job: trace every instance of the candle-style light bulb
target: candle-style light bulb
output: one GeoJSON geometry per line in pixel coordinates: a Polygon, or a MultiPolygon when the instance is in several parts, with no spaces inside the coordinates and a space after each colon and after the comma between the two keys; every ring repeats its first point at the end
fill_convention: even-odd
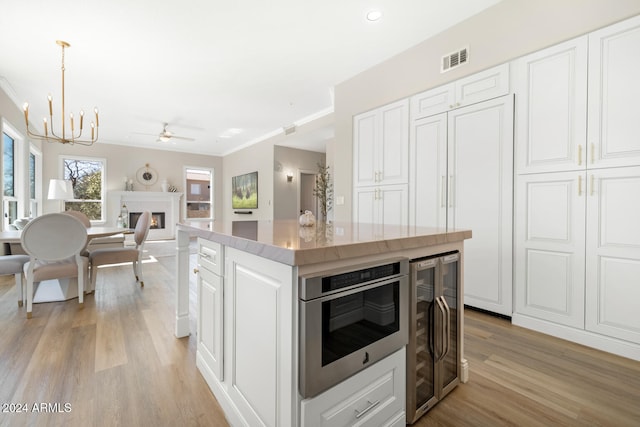
{"type": "Polygon", "coordinates": [[[73,113],[70,113],[70,124],[71,130],[73,133],[74,129],[74,120],[73,113]]]}
{"type": "Polygon", "coordinates": [[[96,107],[94,107],[95,119],[95,126],[98,127],[99,125],[99,119],[98,114],[99,116],[98,108],[96,107]]]}
{"type": "Polygon", "coordinates": [[[93,122],[91,122],[91,138],[93,141],[94,137],[94,130],[95,126],[93,122]]]}
{"type": "Polygon", "coordinates": [[[44,128],[45,137],[49,136],[48,135],[48,129],[47,122],[47,118],[45,118],[47,117],[43,118],[44,128]]]}
{"type": "Polygon", "coordinates": [[[84,111],[82,110],[80,110],[80,131],[82,131],[83,127],[83,123],[84,111]]]}
{"type": "Polygon", "coordinates": [[[51,117],[52,115],[52,95],[50,94],[48,94],[48,99],[49,113],[51,117]]]}
{"type": "Polygon", "coordinates": [[[23,105],[23,110],[24,112],[25,122],[28,129],[28,111],[29,105],[26,101],[23,105]]]}

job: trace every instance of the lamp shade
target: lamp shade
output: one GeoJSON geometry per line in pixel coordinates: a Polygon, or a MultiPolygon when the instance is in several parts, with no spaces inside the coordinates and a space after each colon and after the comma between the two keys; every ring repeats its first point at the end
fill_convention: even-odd
{"type": "Polygon", "coordinates": [[[49,183],[48,198],[50,200],[69,200],[74,198],[73,190],[71,181],[64,180],[58,179],[51,179],[49,183]]]}

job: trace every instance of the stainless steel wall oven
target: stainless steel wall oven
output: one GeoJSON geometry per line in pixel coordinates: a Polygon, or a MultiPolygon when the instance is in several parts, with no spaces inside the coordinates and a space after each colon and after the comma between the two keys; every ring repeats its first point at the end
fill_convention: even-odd
{"type": "Polygon", "coordinates": [[[407,259],[395,259],[387,261],[355,266],[343,269],[299,277],[300,349],[300,375],[299,388],[301,395],[305,398],[314,396],[405,346],[408,339],[408,277],[409,265],[407,259]]]}

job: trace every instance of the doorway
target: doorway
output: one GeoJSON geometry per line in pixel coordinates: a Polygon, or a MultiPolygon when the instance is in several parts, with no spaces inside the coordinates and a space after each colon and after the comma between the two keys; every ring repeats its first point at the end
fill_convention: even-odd
{"type": "Polygon", "coordinates": [[[300,215],[304,213],[307,210],[311,211],[316,218],[318,217],[318,206],[317,197],[314,196],[313,191],[316,180],[316,175],[314,172],[304,171],[300,171],[299,176],[299,208],[298,210],[300,215]]]}
{"type": "Polygon", "coordinates": [[[185,219],[192,221],[196,220],[209,221],[214,220],[213,191],[213,169],[189,167],[185,167],[184,171],[185,185],[185,219]]]}

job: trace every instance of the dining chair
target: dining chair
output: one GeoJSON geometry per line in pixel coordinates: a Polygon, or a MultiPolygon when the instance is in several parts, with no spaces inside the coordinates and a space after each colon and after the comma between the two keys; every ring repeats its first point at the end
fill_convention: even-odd
{"type": "Polygon", "coordinates": [[[144,243],[148,235],[151,222],[151,211],[145,211],[139,217],[134,230],[134,235],[135,247],[112,248],[98,249],[91,251],[89,259],[91,274],[91,290],[95,290],[95,286],[98,266],[110,264],[125,263],[131,262],[136,280],[140,282],[142,288],[144,284],[142,273],[142,260],[144,243]]]}
{"type": "Polygon", "coordinates": [[[27,255],[5,255],[0,257],[0,275],[8,275],[13,274],[15,277],[15,284],[19,299],[18,300],[18,305],[19,307],[23,306],[25,297],[23,283],[23,272],[24,264],[28,262],[31,258],[27,255]]]}
{"type": "MultiPolygon", "coordinates": [[[[125,238],[123,233],[114,234],[114,235],[92,238],[87,242],[87,246],[82,253],[83,256],[88,256],[90,251],[100,248],[108,248],[113,247],[122,248],[124,245],[125,238]]],[[[88,216],[84,212],[73,210],[66,210],[64,213],[72,216],[80,220],[84,224],[86,228],[90,228],[92,225],[88,216]]]]}
{"type": "Polygon", "coordinates": [[[87,234],[86,227],[77,219],[71,216],[60,213],[52,213],[35,218],[26,225],[21,234],[21,244],[27,254],[30,258],[23,268],[27,283],[26,288],[27,318],[31,318],[34,293],[34,283],[55,279],[77,278],[79,304],[83,306],[84,286],[88,270],[88,258],[79,255],[87,243],[87,234]]]}

